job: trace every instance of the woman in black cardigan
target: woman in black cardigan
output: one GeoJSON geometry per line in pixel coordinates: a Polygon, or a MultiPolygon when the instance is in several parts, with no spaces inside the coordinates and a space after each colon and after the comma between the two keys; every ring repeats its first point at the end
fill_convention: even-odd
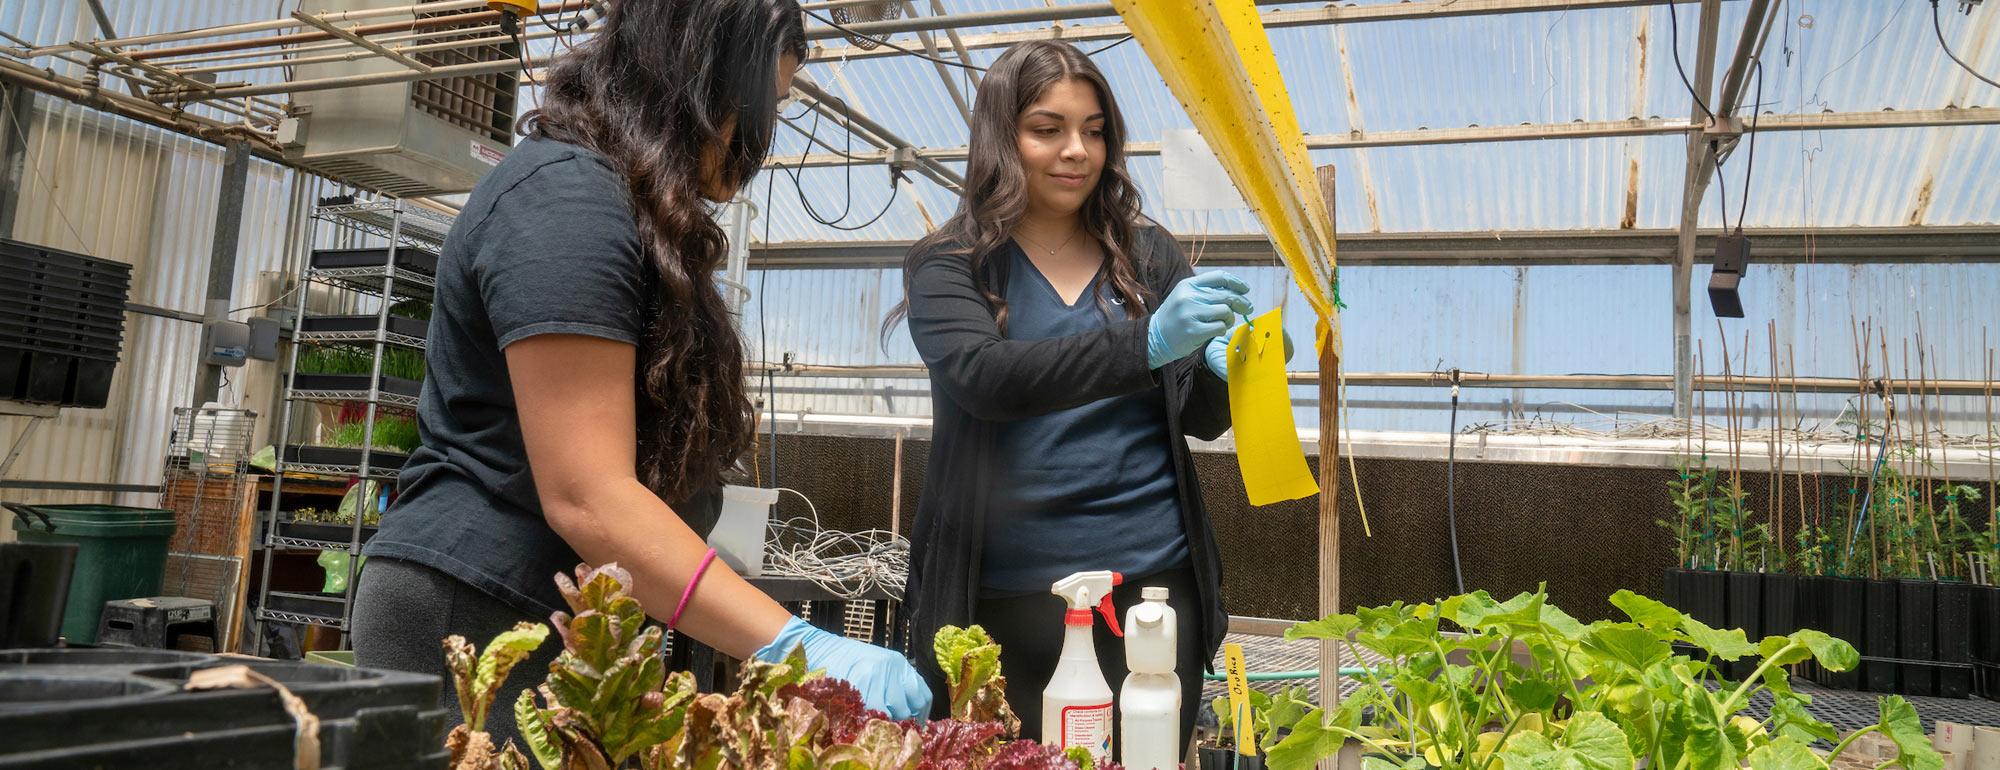
{"type": "MultiPolygon", "coordinates": [[[[1141,215],[1138,192],[1123,167],[1124,125],[1110,90],[1092,61],[1066,43],[1038,41],[1012,47],[994,63],[978,88],[964,197],[954,217],[911,249],[906,264],[907,303],[889,318],[892,326],[906,312],[913,340],[929,369],[934,400],[933,451],[915,525],[913,568],[908,590],[914,649],[929,649],[936,628],[979,622],[1000,642],[1009,700],[1023,720],[1026,737],[1040,737],[1040,696],[1054,669],[1063,634],[1063,600],[1050,593],[1051,583],[1079,570],[1115,570],[1127,579],[1113,594],[1120,612],[1137,601],[1142,586],[1166,586],[1178,614],[1183,738],[1199,706],[1200,677],[1225,633],[1218,556],[1185,436],[1213,439],[1231,427],[1221,351],[1237,316],[1251,313],[1243,281],[1220,271],[1195,276],[1174,238],[1141,215]]],[[[1096,637],[1100,665],[1114,690],[1126,675],[1122,643],[1100,625],[1096,637]]],[[[939,671],[925,671],[941,692],[939,671]]]]}

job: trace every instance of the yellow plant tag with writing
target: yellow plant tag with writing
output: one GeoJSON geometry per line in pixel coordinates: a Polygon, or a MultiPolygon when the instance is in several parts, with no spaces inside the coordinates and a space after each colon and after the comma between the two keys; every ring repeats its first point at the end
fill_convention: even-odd
{"type": "Polygon", "coordinates": [[[1320,491],[1305,459],[1292,412],[1282,332],[1282,309],[1275,309],[1255,319],[1250,325],[1237,328],[1230,340],[1228,356],[1228,388],[1237,457],[1250,504],[1259,506],[1315,495],[1320,491]]]}

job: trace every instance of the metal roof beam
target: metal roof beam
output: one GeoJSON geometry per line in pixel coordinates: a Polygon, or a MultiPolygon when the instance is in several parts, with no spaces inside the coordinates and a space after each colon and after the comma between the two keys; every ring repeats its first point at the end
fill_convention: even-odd
{"type": "MultiPolygon", "coordinates": [[[[1349,233],[1338,237],[1343,266],[1582,265],[1673,265],[1678,255],[1679,233],[1675,229],[1617,230],[1349,233]]],[[[2000,225],[1928,227],[1758,228],[1744,231],[1757,241],[1757,261],[1768,264],[1935,264],[2000,263],[2000,225]]],[[[912,243],[908,241],[814,241],[751,245],[751,266],[762,269],[899,268],[912,243]]],[[[1183,247],[1191,251],[1199,240],[1203,266],[1278,266],[1277,255],[1261,233],[1183,237],[1183,247]]],[[[1715,230],[1696,234],[1696,254],[1712,254],[1715,230]]]]}
{"type": "MultiPolygon", "coordinates": [[[[1478,16],[1529,12],[1607,9],[1695,2],[1699,0],[1440,0],[1273,10],[1260,15],[1267,28],[1478,16]]],[[[1117,17],[1110,3],[1087,3],[843,25],[860,33],[876,36],[931,29],[961,30],[989,26],[1117,17]]],[[[1023,41],[1053,39],[1075,42],[1115,39],[1131,34],[1122,22],[1073,26],[1055,25],[1036,29],[963,36],[965,49],[1003,48],[1023,41]]],[[[809,61],[850,60],[900,55],[887,47],[867,50],[849,46],[834,48],[819,47],[809,54],[809,61]]],[[[808,27],[808,40],[843,38],[844,33],[828,26],[808,27]]],[[[1294,0],[1259,0],[1261,4],[1294,0]]]]}
{"type": "MultiPolygon", "coordinates": [[[[1671,280],[1674,370],[1674,417],[1686,417],[1692,412],[1693,346],[1691,332],[1691,291],[1699,211],[1708,177],[1700,172],[1707,154],[1707,139],[1699,132],[1688,135],[1681,218],[1677,240],[1677,255],[1671,280]]],[[[1720,0],[1702,0],[1696,50],[1696,72],[1693,84],[1695,94],[1707,94],[1711,90],[1714,57],[1719,29],[1720,0]]],[[[1708,118],[1701,103],[1690,105],[1690,123],[1706,124],[1708,118]]],[[[1705,97],[1696,96],[1698,101],[1706,101],[1705,97]]]]}
{"type": "MultiPolygon", "coordinates": [[[[1683,134],[1700,129],[1701,123],[1685,119],[1634,119],[1506,126],[1380,131],[1351,134],[1307,135],[1308,149],[1352,149],[1376,147],[1438,145],[1683,134]]],[[[1920,110],[1893,110],[1760,116],[1755,127],[1745,126],[1745,131],[1776,132],[2000,124],[2000,107],[1947,108],[1920,110]]],[[[818,154],[784,160],[786,167],[810,167],[840,165],[847,161],[837,154],[818,154]]],[[[919,157],[942,161],[964,161],[969,153],[967,146],[919,149],[919,157]]],[[[1159,155],[1160,143],[1155,141],[1127,142],[1127,156],[1159,155]]],[[[889,152],[854,153],[851,163],[887,163],[889,152]]]]}

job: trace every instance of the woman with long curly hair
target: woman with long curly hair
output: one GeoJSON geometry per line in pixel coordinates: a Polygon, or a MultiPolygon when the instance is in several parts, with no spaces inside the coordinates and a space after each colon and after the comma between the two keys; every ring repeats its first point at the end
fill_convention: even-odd
{"type": "MultiPolygon", "coordinates": [[[[427,375],[418,411],[422,443],[400,474],[401,494],[364,552],[371,558],[358,583],[353,638],[361,664],[443,675],[440,638],[457,633],[479,644],[520,620],[543,620],[564,606],[551,578],[579,563],[618,563],[633,574],[638,601],[657,620],[680,612],[677,630],[734,657],[775,660],[802,644],[812,665],[858,686],[868,705],[901,718],[928,712],[929,692],[903,655],[814,629],[720,565],[706,570],[704,535],[719,513],[719,483],[754,440],[754,412],[745,392],[739,334],[712,277],[727,255],[725,237],[712,215],[759,171],[769,149],[779,103],[807,52],[800,9],[795,0],[615,0],[594,35],[557,61],[538,109],[522,118],[523,141],[477,185],[450,232],[439,260],[427,375]]],[[[508,692],[539,680],[560,647],[552,644],[515,670],[508,692]]],[[[486,722],[498,742],[515,733],[510,710],[501,708],[486,722]]]]}
{"type": "MultiPolygon", "coordinates": [[[[994,62],[977,90],[963,200],[953,217],[912,247],[905,262],[906,302],[887,319],[885,332],[904,317],[931,378],[934,410],[932,451],[913,534],[913,569],[907,593],[915,648],[924,648],[943,624],[982,623],[1000,643],[1009,701],[1024,719],[1027,736],[1056,741],[1039,730],[1041,693],[1054,671],[1063,638],[1063,600],[1051,594],[1051,584],[1078,570],[1118,570],[1126,580],[1113,594],[1120,611],[1139,600],[1142,587],[1165,587],[1178,614],[1183,737],[1188,736],[1199,701],[1200,677],[1225,633],[1218,554],[1185,437],[1215,438],[1230,427],[1223,348],[1236,316],[1252,312],[1244,282],[1222,271],[1195,274],[1174,237],[1141,214],[1139,194],[1124,166],[1125,123],[1104,77],[1088,57],[1063,42],[1038,41],[1015,45],[994,62]]],[[[1101,627],[1096,635],[1098,659],[1113,686],[1126,675],[1122,644],[1101,627]]]]}

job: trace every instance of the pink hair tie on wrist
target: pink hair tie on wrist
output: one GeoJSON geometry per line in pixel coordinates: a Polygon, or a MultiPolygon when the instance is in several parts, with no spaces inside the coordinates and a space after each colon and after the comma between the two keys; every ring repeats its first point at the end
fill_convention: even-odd
{"type": "Polygon", "coordinates": [[[687,607],[695,591],[717,554],[716,549],[710,548],[703,557],[693,576],[687,585],[673,613],[666,626],[666,630],[670,632],[674,630],[687,607]]]}

